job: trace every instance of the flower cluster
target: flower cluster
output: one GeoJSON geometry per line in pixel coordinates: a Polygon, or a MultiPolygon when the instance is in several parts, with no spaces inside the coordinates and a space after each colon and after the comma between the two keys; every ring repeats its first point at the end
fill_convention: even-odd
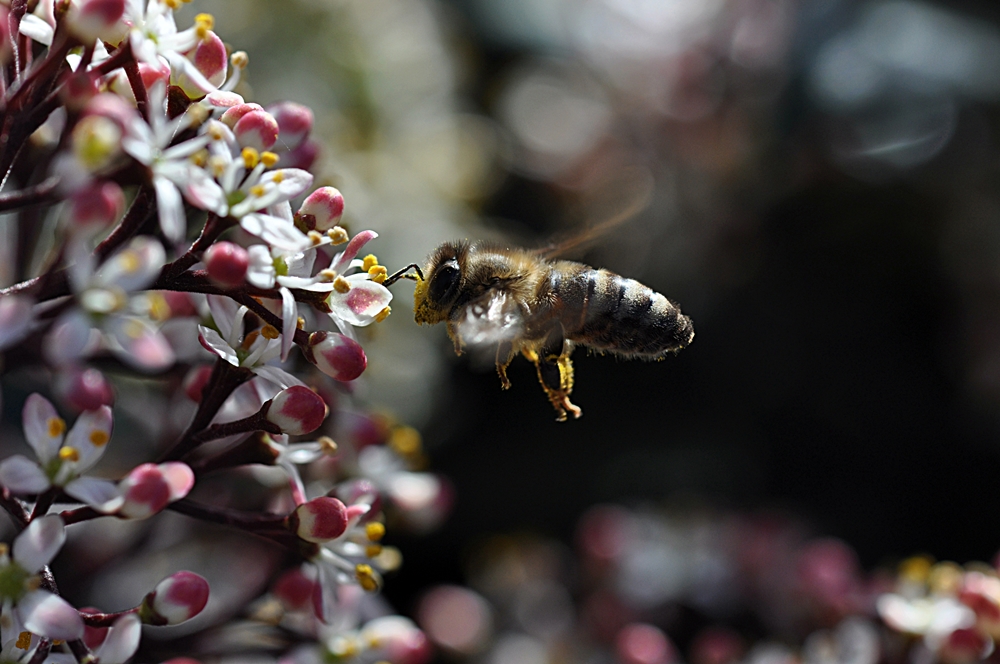
{"type": "Polygon", "coordinates": [[[363,249],[379,236],[372,230],[351,233],[341,224],[345,202],[337,188],[317,185],[311,169],[317,153],[311,109],[288,101],[263,108],[239,94],[248,54],[229,50],[215,31],[212,15],[198,14],[189,28],[177,24],[180,0],[16,0],[0,6],[0,206],[28,253],[11,271],[22,280],[0,289],[0,346],[4,395],[20,407],[24,446],[5,440],[0,469],[0,503],[14,527],[8,545],[0,546],[0,661],[96,661],[164,661],[177,647],[142,639],[142,626],[191,625],[226,637],[186,647],[188,655],[212,657],[221,642],[238,643],[242,652],[261,644],[240,628],[283,628],[291,661],[383,661],[418,664],[431,656],[422,631],[378,598],[384,575],[400,566],[399,550],[384,544],[386,511],[421,529],[439,522],[449,502],[446,484],[423,470],[416,431],[368,414],[350,386],[368,367],[358,331],[390,315],[387,269],[363,249]],[[149,542],[176,541],[177,521],[159,517],[166,510],[237,534],[225,545],[195,529],[182,539],[190,555],[170,554],[168,564],[151,565],[149,542]],[[252,555],[261,539],[284,555],[252,555]]]}

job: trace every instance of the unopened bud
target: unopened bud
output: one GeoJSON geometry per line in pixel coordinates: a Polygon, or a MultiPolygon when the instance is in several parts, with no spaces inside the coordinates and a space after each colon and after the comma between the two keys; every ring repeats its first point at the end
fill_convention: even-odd
{"type": "Polygon", "coordinates": [[[121,21],[125,8],[125,0],[79,0],[69,4],[65,23],[73,34],[85,43],[92,43],[98,39],[109,42],[116,43],[121,40],[126,30],[125,24],[121,21]]]}
{"type": "Polygon", "coordinates": [[[306,434],[318,429],[327,415],[329,410],[326,404],[320,396],[305,386],[299,385],[294,385],[278,393],[271,402],[268,408],[266,416],[268,421],[278,426],[283,433],[294,435],[306,434]]]}
{"type": "Polygon", "coordinates": [[[322,496],[298,506],[293,513],[291,521],[293,529],[301,539],[315,543],[323,543],[337,538],[345,532],[348,522],[348,512],[343,502],[334,497],[322,496]]]}
{"type": "Polygon", "coordinates": [[[278,125],[273,116],[262,110],[249,112],[238,119],[233,128],[237,141],[241,147],[251,147],[259,151],[268,150],[276,143],[279,130],[278,125]]]}
{"type": "Polygon", "coordinates": [[[150,463],[143,464],[135,468],[119,484],[119,489],[124,501],[115,514],[123,518],[138,519],[147,518],[159,512],[169,504],[187,495],[194,483],[194,474],[186,464],[179,462],[168,462],[157,465],[150,463]]]}
{"type": "Polygon", "coordinates": [[[111,181],[94,181],[75,191],[70,199],[70,219],[73,224],[79,227],[91,229],[104,229],[119,219],[124,210],[125,204],[124,193],[119,185],[111,181]]]}
{"type": "Polygon", "coordinates": [[[297,147],[305,140],[311,130],[314,120],[313,110],[304,105],[288,101],[284,101],[268,106],[266,110],[274,117],[279,127],[279,135],[283,148],[287,150],[297,147]]]}
{"type": "Polygon", "coordinates": [[[232,130],[239,120],[246,114],[256,111],[263,111],[263,107],[258,104],[250,102],[251,103],[243,103],[231,106],[223,113],[219,120],[232,130]]]}
{"type": "Polygon", "coordinates": [[[272,586],[271,591],[288,610],[302,610],[310,607],[313,599],[314,594],[317,590],[317,582],[309,578],[298,568],[294,568],[282,574],[272,586]]]}
{"type": "Polygon", "coordinates": [[[246,249],[231,242],[221,241],[215,243],[206,250],[203,258],[209,277],[218,284],[225,287],[236,287],[244,282],[249,265],[249,255],[246,249]]]}
{"type": "Polygon", "coordinates": [[[194,402],[198,403],[202,400],[203,392],[211,377],[213,369],[212,365],[205,364],[192,368],[183,381],[183,387],[185,395],[194,402]]]}
{"type": "Polygon", "coordinates": [[[77,411],[87,411],[96,410],[103,406],[113,406],[115,395],[111,385],[100,371],[94,368],[74,368],[70,372],[64,386],[65,399],[77,411]]]}
{"type": "MultiPolygon", "coordinates": [[[[225,81],[228,64],[228,58],[224,44],[217,34],[208,29],[193,49],[187,52],[185,56],[205,78],[214,86],[219,86],[225,81]]],[[[200,98],[210,91],[198,86],[191,78],[179,72],[175,76],[175,83],[191,98],[200,98]]]]}
{"type": "Polygon", "coordinates": [[[207,603],[209,595],[209,584],[204,578],[190,571],[180,571],[163,580],[144,598],[139,614],[144,623],[155,625],[175,625],[187,621],[200,613],[207,603]]]}
{"type": "Polygon", "coordinates": [[[319,331],[310,335],[307,357],[325,374],[339,381],[350,381],[355,379],[363,373],[367,365],[367,359],[363,349],[357,342],[343,334],[319,331]]]}
{"type": "Polygon", "coordinates": [[[314,221],[310,229],[323,232],[335,227],[344,213],[344,199],[340,191],[333,187],[319,187],[306,198],[299,209],[299,215],[310,215],[314,221]]]}

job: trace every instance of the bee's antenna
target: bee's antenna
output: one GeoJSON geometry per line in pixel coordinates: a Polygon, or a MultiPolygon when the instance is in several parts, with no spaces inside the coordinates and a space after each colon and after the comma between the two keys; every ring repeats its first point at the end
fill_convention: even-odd
{"type": "Polygon", "coordinates": [[[424,277],[419,265],[414,263],[407,266],[399,270],[387,278],[382,284],[387,287],[398,281],[401,278],[410,279],[416,281],[418,280],[423,281],[424,277]],[[406,273],[411,269],[415,270],[416,275],[406,273]]]}

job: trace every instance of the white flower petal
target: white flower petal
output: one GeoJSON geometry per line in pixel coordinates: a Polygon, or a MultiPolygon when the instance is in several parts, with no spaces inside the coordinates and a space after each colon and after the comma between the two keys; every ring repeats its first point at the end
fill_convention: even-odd
{"type": "Polygon", "coordinates": [[[161,244],[155,239],[149,236],[140,236],[133,239],[124,247],[113,254],[98,270],[92,281],[93,285],[100,288],[117,287],[127,292],[133,292],[145,289],[157,278],[166,260],[166,253],[161,244]]]}
{"type": "Polygon", "coordinates": [[[175,358],[173,350],[163,335],[143,319],[123,316],[115,316],[105,324],[105,328],[115,343],[110,345],[111,351],[123,362],[141,371],[150,372],[161,371],[173,365],[175,358]]]}
{"type": "Polygon", "coordinates": [[[33,393],[27,398],[22,411],[22,421],[25,437],[37,456],[44,464],[56,457],[63,441],[65,430],[65,423],[59,416],[53,405],[48,400],[38,393],[33,393]]]}
{"type": "Polygon", "coordinates": [[[54,640],[74,640],[82,638],[84,630],[83,621],[76,609],[62,598],[43,590],[36,590],[29,593],[18,602],[17,608],[23,621],[26,630],[54,640]]]}
{"type": "Polygon", "coordinates": [[[253,368],[254,373],[261,377],[274,383],[284,389],[296,385],[306,385],[293,375],[274,365],[261,365],[253,368]]]}
{"type": "Polygon", "coordinates": [[[289,251],[302,251],[312,246],[311,240],[293,225],[282,219],[258,213],[251,213],[244,216],[240,219],[240,226],[247,232],[262,239],[273,247],[289,251]]]}
{"type": "Polygon", "coordinates": [[[41,493],[51,486],[49,479],[37,463],[21,455],[15,455],[4,460],[0,465],[0,485],[17,495],[41,493]]]}
{"type": "Polygon", "coordinates": [[[286,288],[281,288],[280,292],[282,300],[282,312],[283,322],[281,334],[281,349],[280,360],[285,361],[293,344],[294,338],[294,334],[297,328],[297,306],[293,294],[286,288]]]}
{"type": "MultiPolygon", "coordinates": [[[[206,299],[212,319],[223,338],[230,339],[233,335],[233,324],[236,320],[242,307],[229,297],[213,295],[208,295],[206,299]]],[[[237,339],[242,335],[242,329],[238,329],[236,332],[237,339]]],[[[242,327],[242,317],[240,317],[239,324],[240,328],[242,327]]]]}
{"type": "Polygon", "coordinates": [[[156,194],[160,225],[163,232],[169,241],[176,243],[183,239],[186,228],[186,221],[181,194],[176,185],[165,177],[153,177],[153,183],[156,194]]]}
{"type": "Polygon", "coordinates": [[[331,315],[356,326],[366,326],[374,322],[375,316],[387,306],[392,298],[391,292],[381,284],[368,280],[352,282],[350,290],[346,293],[332,292],[329,301],[331,309],[331,315]]]}
{"type": "Polygon", "coordinates": [[[104,479],[89,477],[80,477],[68,483],[64,488],[65,492],[72,497],[103,513],[112,513],[119,508],[124,500],[115,483],[104,479]]]}
{"type": "Polygon", "coordinates": [[[201,342],[211,351],[234,366],[239,366],[239,360],[234,350],[215,330],[202,326],[198,326],[201,342]]]}
{"type": "Polygon", "coordinates": [[[64,522],[58,515],[49,515],[33,520],[21,534],[13,542],[13,558],[24,570],[33,574],[49,564],[58,552],[65,541],[66,536],[64,522]]]}
{"type": "Polygon", "coordinates": [[[141,620],[135,613],[129,613],[117,619],[108,632],[103,642],[96,651],[95,655],[102,664],[124,664],[137,650],[140,642],[141,634],[141,620]]]}
{"type": "Polygon", "coordinates": [[[79,455],[76,468],[78,473],[83,473],[97,462],[103,454],[111,435],[113,422],[111,409],[105,405],[96,410],[88,411],[81,414],[68,433],[64,444],[69,446],[78,451],[79,455]]]}
{"type": "Polygon", "coordinates": [[[51,46],[54,33],[54,28],[42,19],[32,14],[27,14],[22,17],[19,26],[19,32],[23,35],[46,46],[51,46]]]}

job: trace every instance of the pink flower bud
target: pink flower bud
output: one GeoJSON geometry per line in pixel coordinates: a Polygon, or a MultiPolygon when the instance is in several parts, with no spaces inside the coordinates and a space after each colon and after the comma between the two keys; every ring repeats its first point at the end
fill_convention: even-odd
{"type": "Polygon", "coordinates": [[[305,386],[295,385],[279,392],[270,403],[266,416],[268,421],[278,426],[283,433],[294,435],[309,433],[319,428],[328,413],[328,407],[320,396],[305,386]]]}
{"type": "Polygon", "coordinates": [[[156,82],[169,82],[171,71],[169,64],[163,59],[158,57],[155,65],[145,62],[139,62],[138,65],[140,76],[144,86],[147,90],[151,89],[156,82]]]}
{"type": "Polygon", "coordinates": [[[80,412],[85,411],[96,410],[103,406],[113,406],[115,395],[112,387],[103,374],[95,368],[72,368],[69,373],[63,386],[65,398],[71,407],[80,412]]]}
{"type": "Polygon", "coordinates": [[[236,287],[244,282],[249,265],[249,255],[246,249],[230,242],[221,241],[215,243],[206,250],[203,258],[209,277],[218,284],[225,287],[236,287]]]}
{"type": "Polygon", "coordinates": [[[355,341],[341,334],[318,331],[310,335],[307,357],[325,374],[339,381],[350,381],[355,379],[363,373],[367,364],[367,358],[361,346],[355,341]]]}
{"type": "Polygon", "coordinates": [[[297,535],[302,539],[310,542],[321,543],[335,539],[344,533],[348,524],[348,511],[344,504],[336,498],[323,496],[302,504],[297,507],[293,513],[294,518],[290,520],[297,535]]]}
{"type": "MultiPolygon", "coordinates": [[[[96,649],[105,639],[110,627],[96,627],[88,626],[85,622],[83,639],[84,643],[92,650],[96,649]]],[[[102,613],[99,609],[92,607],[84,607],[79,610],[81,614],[98,614],[102,613]]]]}
{"type": "Polygon", "coordinates": [[[292,149],[300,145],[306,138],[311,130],[314,120],[314,115],[310,108],[301,104],[284,101],[268,106],[266,110],[274,117],[278,124],[281,143],[285,149],[292,149]]]}
{"type": "Polygon", "coordinates": [[[288,610],[301,610],[311,607],[313,596],[317,589],[317,582],[306,577],[299,567],[287,571],[279,577],[272,587],[271,591],[288,610]]]}
{"type": "Polygon", "coordinates": [[[206,364],[195,367],[188,373],[183,382],[184,391],[187,397],[196,403],[201,401],[204,389],[210,380],[213,369],[212,365],[206,364]]]}
{"type": "Polygon", "coordinates": [[[632,624],[623,628],[618,634],[616,641],[616,650],[618,654],[618,659],[624,664],[669,664],[677,660],[677,654],[675,648],[665,634],[659,629],[654,626],[646,624],[632,624]]]}
{"type": "Polygon", "coordinates": [[[222,115],[219,120],[231,129],[234,129],[237,122],[246,114],[256,111],[262,111],[263,107],[255,103],[238,103],[240,104],[230,106],[222,115]]]}
{"type": "Polygon", "coordinates": [[[158,513],[169,504],[187,495],[194,483],[194,474],[186,464],[179,462],[167,462],[159,465],[148,463],[135,467],[119,484],[119,490],[124,500],[123,505],[117,510],[117,515],[123,518],[142,519],[158,513]]]}
{"type": "Polygon", "coordinates": [[[160,291],[170,309],[170,317],[189,317],[200,316],[196,306],[188,293],[173,291],[160,291]]]}
{"type": "Polygon", "coordinates": [[[376,649],[385,654],[385,658],[396,664],[423,664],[431,660],[432,649],[426,635],[410,620],[402,616],[391,615],[377,618],[368,622],[361,631],[361,636],[364,641],[373,645],[376,649]]]}
{"type": "Polygon", "coordinates": [[[297,168],[309,171],[318,158],[320,149],[319,142],[309,139],[289,151],[280,153],[279,166],[283,168],[297,168]]]}
{"type": "Polygon", "coordinates": [[[298,215],[311,217],[311,222],[306,223],[309,230],[316,230],[323,233],[338,224],[344,210],[344,200],[340,191],[333,187],[325,186],[317,189],[306,198],[298,211],[298,215]]]}
{"type": "Polygon", "coordinates": [[[974,628],[959,628],[950,633],[944,640],[939,649],[938,654],[940,661],[946,664],[970,664],[981,661],[993,651],[993,641],[988,637],[974,628]]]}
{"type": "MultiPolygon", "coordinates": [[[[225,81],[228,64],[228,58],[224,43],[213,31],[207,31],[204,38],[198,41],[195,47],[186,53],[185,57],[192,63],[197,71],[214,86],[219,86],[225,81]]],[[[199,84],[181,70],[177,70],[173,77],[173,83],[181,88],[187,96],[193,99],[202,97],[212,90],[205,88],[203,83],[199,84]]]]}
{"type": "Polygon", "coordinates": [[[79,228],[102,229],[107,227],[118,220],[124,211],[125,203],[124,193],[119,185],[111,181],[94,181],[74,192],[70,200],[70,221],[79,228]]]}
{"type": "Polygon", "coordinates": [[[238,142],[241,147],[250,147],[260,151],[268,150],[276,143],[278,136],[278,125],[274,118],[265,111],[261,110],[251,112],[244,115],[238,120],[233,128],[234,133],[238,142]]]}
{"type": "Polygon", "coordinates": [[[139,614],[144,623],[155,625],[175,625],[187,621],[200,613],[207,603],[209,595],[209,584],[204,578],[190,571],[180,571],[163,580],[144,598],[139,614]]]}
{"type": "Polygon", "coordinates": [[[66,23],[72,33],[82,41],[86,43],[92,43],[98,39],[116,43],[121,40],[126,30],[126,25],[121,21],[125,8],[125,0],[79,0],[69,5],[66,23]]]}
{"type": "Polygon", "coordinates": [[[59,93],[61,99],[71,111],[81,111],[91,99],[99,93],[98,78],[93,74],[81,72],[77,72],[68,76],[59,93]]]}

